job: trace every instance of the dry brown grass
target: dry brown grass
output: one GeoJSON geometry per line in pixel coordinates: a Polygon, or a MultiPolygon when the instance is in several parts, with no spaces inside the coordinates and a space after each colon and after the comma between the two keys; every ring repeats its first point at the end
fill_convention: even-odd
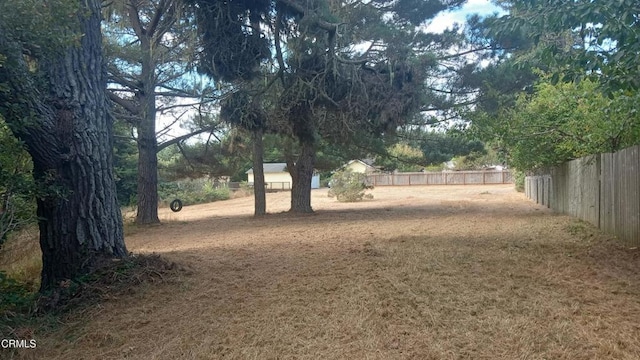
{"type": "Polygon", "coordinates": [[[0,251],[0,271],[3,271],[12,278],[24,283],[30,284],[35,292],[39,287],[40,281],[40,274],[42,267],[42,259],[38,237],[38,229],[36,225],[32,225],[11,236],[0,251]]]}
{"type": "Polygon", "coordinates": [[[355,204],[342,204],[326,198],[326,191],[313,192],[314,215],[298,216],[279,212],[287,209],[288,194],[268,194],[269,215],[258,220],[251,217],[251,197],[185,208],[179,213],[163,212],[165,225],[136,231],[127,240],[130,251],[157,254],[190,268],[193,273],[177,283],[150,284],[140,291],[120,295],[95,307],[92,311],[70,316],[57,332],[36,335],[38,349],[19,351],[16,357],[27,359],[219,359],[640,359],[640,256],[638,250],[622,248],[590,226],[533,204],[506,186],[449,187],[375,188],[373,201],[355,204]]]}

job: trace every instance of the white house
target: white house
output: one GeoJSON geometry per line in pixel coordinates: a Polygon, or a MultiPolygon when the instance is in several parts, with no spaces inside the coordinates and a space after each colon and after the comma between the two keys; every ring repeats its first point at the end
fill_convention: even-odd
{"type": "MultiPolygon", "coordinates": [[[[287,170],[287,166],[286,163],[265,163],[263,165],[266,188],[270,190],[290,190],[292,185],[292,180],[291,176],[287,170]]],[[[311,185],[311,189],[318,189],[320,185],[320,179],[318,174],[314,174],[311,185]]],[[[254,183],[254,178],[253,169],[249,169],[247,172],[249,185],[254,183]]]]}
{"type": "Polygon", "coordinates": [[[377,169],[366,161],[360,160],[351,160],[341,168],[350,170],[355,173],[362,173],[367,174],[371,173],[376,172],[379,170],[377,169]]]}

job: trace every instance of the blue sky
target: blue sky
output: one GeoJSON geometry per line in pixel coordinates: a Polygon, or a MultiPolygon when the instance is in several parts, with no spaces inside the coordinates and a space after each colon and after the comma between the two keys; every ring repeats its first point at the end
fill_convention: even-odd
{"type": "Polygon", "coordinates": [[[486,15],[490,15],[496,12],[500,12],[501,9],[495,5],[489,0],[468,0],[460,10],[443,12],[435,18],[431,22],[427,27],[427,31],[437,33],[451,27],[455,23],[464,23],[467,17],[472,14],[486,15]]]}

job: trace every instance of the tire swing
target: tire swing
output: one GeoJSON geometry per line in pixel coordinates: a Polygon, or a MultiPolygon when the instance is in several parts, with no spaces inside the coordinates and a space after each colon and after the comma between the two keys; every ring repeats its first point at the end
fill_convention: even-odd
{"type": "Polygon", "coordinates": [[[182,209],[183,205],[181,200],[179,199],[174,199],[170,204],[170,209],[174,212],[178,212],[182,209]]]}

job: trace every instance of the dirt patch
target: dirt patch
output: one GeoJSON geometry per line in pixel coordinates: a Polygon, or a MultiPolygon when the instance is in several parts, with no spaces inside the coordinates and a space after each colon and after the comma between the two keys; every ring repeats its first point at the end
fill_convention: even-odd
{"type": "Polygon", "coordinates": [[[595,358],[640,359],[640,271],[638,250],[622,248],[590,226],[531,203],[509,186],[482,186],[380,187],[373,190],[374,200],[350,204],[339,203],[326,197],[326,190],[314,191],[312,199],[315,215],[288,215],[289,193],[267,194],[269,216],[253,218],[252,197],[186,207],[179,214],[161,209],[164,225],[137,230],[126,239],[130,250],[137,253],[156,253],[191,270],[181,283],[161,284],[102,303],[92,314],[72,318],[57,332],[37,338],[38,348],[17,353],[18,358],[99,359],[219,359],[350,359],[359,358],[382,359],[591,359],[595,358]]]}

